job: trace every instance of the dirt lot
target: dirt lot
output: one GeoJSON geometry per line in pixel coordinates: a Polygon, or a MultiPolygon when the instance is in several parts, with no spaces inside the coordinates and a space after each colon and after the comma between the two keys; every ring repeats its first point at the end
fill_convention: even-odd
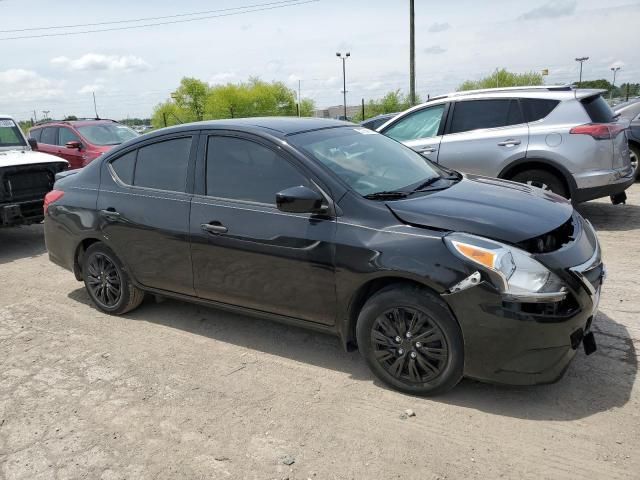
{"type": "Polygon", "coordinates": [[[518,478],[640,478],[640,388],[637,380],[640,300],[640,183],[631,188],[628,205],[615,207],[604,201],[588,203],[579,209],[599,230],[609,274],[595,326],[600,349],[589,358],[580,352],[563,380],[554,385],[522,388],[497,387],[464,380],[452,393],[433,399],[416,398],[390,391],[374,381],[357,353],[345,353],[333,337],[174,301],[157,304],[152,301],[124,318],[106,316],[92,308],[80,282],[47,260],[41,226],[0,231],[0,479],[200,479],[235,478],[257,479],[518,478]],[[413,409],[416,416],[402,419],[404,409],[413,409]]]}

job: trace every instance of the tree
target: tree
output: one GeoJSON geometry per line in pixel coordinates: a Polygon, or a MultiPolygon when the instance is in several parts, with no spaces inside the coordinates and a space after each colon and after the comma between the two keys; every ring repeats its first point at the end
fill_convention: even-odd
{"type": "Polygon", "coordinates": [[[503,87],[526,86],[536,86],[545,84],[541,73],[532,71],[523,73],[516,73],[510,72],[503,68],[494,72],[490,75],[478,80],[468,80],[464,82],[458,87],[458,91],[503,87]]]}
{"type": "Polygon", "coordinates": [[[180,85],[176,91],[171,95],[176,104],[179,108],[189,112],[188,116],[190,120],[200,121],[204,119],[205,106],[210,90],[209,85],[201,81],[194,78],[185,77],[181,81],[180,85]]]}
{"type": "MultiPolygon", "coordinates": [[[[386,94],[380,99],[374,100],[369,100],[365,105],[364,118],[370,118],[382,114],[400,112],[411,107],[410,95],[403,94],[401,90],[397,89],[386,94]]],[[[362,114],[363,113],[359,112],[353,116],[353,121],[363,121],[362,114]]],[[[422,103],[420,97],[416,94],[416,104],[422,103]]]]}

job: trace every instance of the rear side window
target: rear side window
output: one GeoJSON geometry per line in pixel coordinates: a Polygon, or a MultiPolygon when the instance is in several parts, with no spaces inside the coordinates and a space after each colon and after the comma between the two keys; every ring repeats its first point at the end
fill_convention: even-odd
{"type": "Polygon", "coordinates": [[[523,98],[520,101],[526,122],[533,122],[544,118],[551,113],[552,110],[559,104],[558,100],[545,99],[523,98]]]}
{"type": "Polygon", "coordinates": [[[582,99],[581,102],[590,118],[593,123],[607,123],[612,121],[613,117],[613,112],[607,103],[600,94],[582,99]]]}
{"type": "Polygon", "coordinates": [[[42,129],[34,129],[29,132],[29,138],[31,138],[39,142],[41,141],[42,129]]]}
{"type": "Polygon", "coordinates": [[[121,181],[126,184],[131,185],[133,184],[133,177],[135,168],[137,149],[118,158],[111,163],[113,169],[116,174],[121,181]]]}
{"type": "Polygon", "coordinates": [[[186,185],[186,177],[192,141],[191,137],[163,141],[140,148],[138,151],[133,184],[137,186],[171,191],[184,192],[186,185]]]}
{"type": "Polygon", "coordinates": [[[455,104],[451,125],[449,133],[459,133],[473,130],[502,127],[524,123],[524,120],[517,100],[512,99],[488,100],[460,101],[455,104]]]}
{"type": "Polygon", "coordinates": [[[272,150],[249,140],[229,137],[217,137],[213,136],[208,139],[206,171],[206,187],[207,195],[224,198],[251,201],[270,204],[275,204],[276,194],[284,189],[301,185],[310,186],[309,181],[291,164],[272,150]]]}
{"type": "Polygon", "coordinates": [[[57,139],[58,127],[47,127],[43,129],[41,139],[41,143],[51,145],[57,145],[57,139]]]}

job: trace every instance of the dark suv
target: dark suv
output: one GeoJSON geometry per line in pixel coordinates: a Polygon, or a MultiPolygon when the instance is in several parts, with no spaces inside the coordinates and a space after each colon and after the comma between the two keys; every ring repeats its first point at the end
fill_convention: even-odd
{"type": "Polygon", "coordinates": [[[29,139],[33,149],[57,156],[69,161],[70,169],[82,168],[97,157],[113,148],[113,147],[138,136],[136,132],[126,126],[112,120],[89,119],[70,121],[48,121],[37,125],[29,130],[29,139]]]}
{"type": "Polygon", "coordinates": [[[373,131],[344,122],[318,119],[257,118],[195,123],[159,130],[117,147],[83,169],[58,180],[46,200],[45,234],[50,260],[74,272],[77,279],[83,281],[94,304],[104,312],[121,315],[139,306],[147,293],[203,303],[337,334],[347,348],[359,348],[373,372],[386,383],[405,392],[431,395],[452,388],[463,375],[489,381],[522,384],[551,382],[562,375],[581,343],[589,353],[595,348],[590,326],[597,307],[604,270],[594,229],[563,198],[538,188],[502,180],[456,173],[433,164],[402,144],[373,131]]]}

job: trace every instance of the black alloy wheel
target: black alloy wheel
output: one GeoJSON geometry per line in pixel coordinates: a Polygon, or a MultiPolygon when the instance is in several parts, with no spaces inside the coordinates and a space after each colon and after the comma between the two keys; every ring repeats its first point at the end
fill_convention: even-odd
{"type": "Polygon", "coordinates": [[[95,300],[102,306],[108,308],[114,308],[118,303],[122,294],[122,282],[117,268],[112,260],[103,253],[96,252],[92,254],[87,263],[87,286],[95,300]]]}
{"type": "Polygon", "coordinates": [[[433,380],[440,375],[448,359],[448,347],[442,331],[437,324],[430,320],[427,314],[411,307],[395,307],[385,312],[377,318],[371,331],[371,341],[373,345],[375,357],[384,369],[395,378],[404,382],[419,384],[433,380]]]}

